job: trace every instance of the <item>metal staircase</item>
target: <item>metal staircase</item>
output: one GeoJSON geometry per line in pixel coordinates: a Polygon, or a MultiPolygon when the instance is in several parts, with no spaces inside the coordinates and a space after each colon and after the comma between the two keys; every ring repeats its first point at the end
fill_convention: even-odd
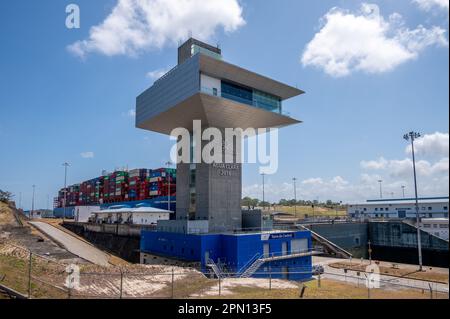
{"type": "Polygon", "coordinates": [[[222,273],[220,269],[216,263],[210,258],[207,261],[206,266],[212,269],[214,273],[217,278],[221,278],[222,273]]]}
{"type": "Polygon", "coordinates": [[[250,277],[265,263],[273,261],[290,259],[295,258],[315,255],[322,254],[318,251],[313,250],[307,251],[291,253],[290,254],[284,253],[276,254],[272,254],[272,256],[265,256],[259,257],[261,256],[256,254],[257,258],[254,257],[247,265],[243,267],[244,271],[239,274],[238,272],[238,277],[242,278],[246,278],[250,277]],[[246,268],[245,267],[249,264],[251,265],[246,268]]]}
{"type": "Polygon", "coordinates": [[[266,261],[262,258],[260,259],[258,259],[251,264],[239,277],[242,278],[248,278],[252,276],[266,261]]]}

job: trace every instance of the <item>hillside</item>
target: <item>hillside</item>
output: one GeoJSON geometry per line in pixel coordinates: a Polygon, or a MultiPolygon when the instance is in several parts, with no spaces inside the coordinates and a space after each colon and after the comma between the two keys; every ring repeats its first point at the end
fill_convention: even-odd
{"type": "Polygon", "coordinates": [[[0,227],[8,225],[9,226],[17,226],[17,223],[13,213],[13,211],[6,203],[0,202],[0,227]]]}

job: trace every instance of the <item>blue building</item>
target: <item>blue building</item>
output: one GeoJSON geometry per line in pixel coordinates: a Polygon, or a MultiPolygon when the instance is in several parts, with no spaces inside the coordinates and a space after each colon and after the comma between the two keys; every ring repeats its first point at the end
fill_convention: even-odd
{"type": "Polygon", "coordinates": [[[146,263],[147,254],[156,255],[191,262],[200,262],[201,268],[204,273],[214,273],[218,275],[228,275],[238,277],[268,277],[292,280],[306,280],[311,278],[312,258],[313,253],[310,231],[280,231],[237,233],[207,234],[185,234],[172,232],[150,231],[143,231],[141,235],[141,263],[146,263]]]}

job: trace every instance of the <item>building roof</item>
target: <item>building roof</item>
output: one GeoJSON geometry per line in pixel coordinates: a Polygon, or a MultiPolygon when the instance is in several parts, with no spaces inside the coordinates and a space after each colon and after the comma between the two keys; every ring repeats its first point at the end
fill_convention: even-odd
{"type": "Polygon", "coordinates": [[[449,220],[448,218],[447,218],[422,218],[422,222],[447,222],[448,224],[449,220]]]}
{"type": "MultiPolygon", "coordinates": [[[[392,200],[373,200],[364,202],[354,203],[349,204],[349,206],[370,206],[391,205],[414,205],[416,200],[412,199],[394,199],[392,200]]],[[[447,204],[449,203],[449,199],[440,198],[434,199],[430,198],[430,199],[423,198],[425,199],[418,199],[419,205],[430,204],[437,204],[441,203],[443,204],[447,204]]]]}
{"type": "Polygon", "coordinates": [[[277,96],[284,100],[306,93],[301,90],[267,77],[221,60],[216,59],[200,53],[199,59],[200,67],[200,71],[206,74],[220,79],[227,80],[252,88],[277,96]]]}

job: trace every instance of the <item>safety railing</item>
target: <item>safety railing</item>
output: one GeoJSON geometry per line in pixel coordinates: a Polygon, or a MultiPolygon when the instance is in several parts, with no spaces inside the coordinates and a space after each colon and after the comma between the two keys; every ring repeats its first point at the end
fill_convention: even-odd
{"type": "Polygon", "coordinates": [[[277,107],[272,106],[262,102],[255,99],[251,100],[245,99],[238,96],[222,92],[221,90],[217,90],[210,88],[204,87],[202,86],[200,92],[213,96],[224,98],[233,101],[252,106],[261,109],[274,113],[290,117],[291,115],[290,113],[285,111],[281,109],[281,106],[277,107]]]}

